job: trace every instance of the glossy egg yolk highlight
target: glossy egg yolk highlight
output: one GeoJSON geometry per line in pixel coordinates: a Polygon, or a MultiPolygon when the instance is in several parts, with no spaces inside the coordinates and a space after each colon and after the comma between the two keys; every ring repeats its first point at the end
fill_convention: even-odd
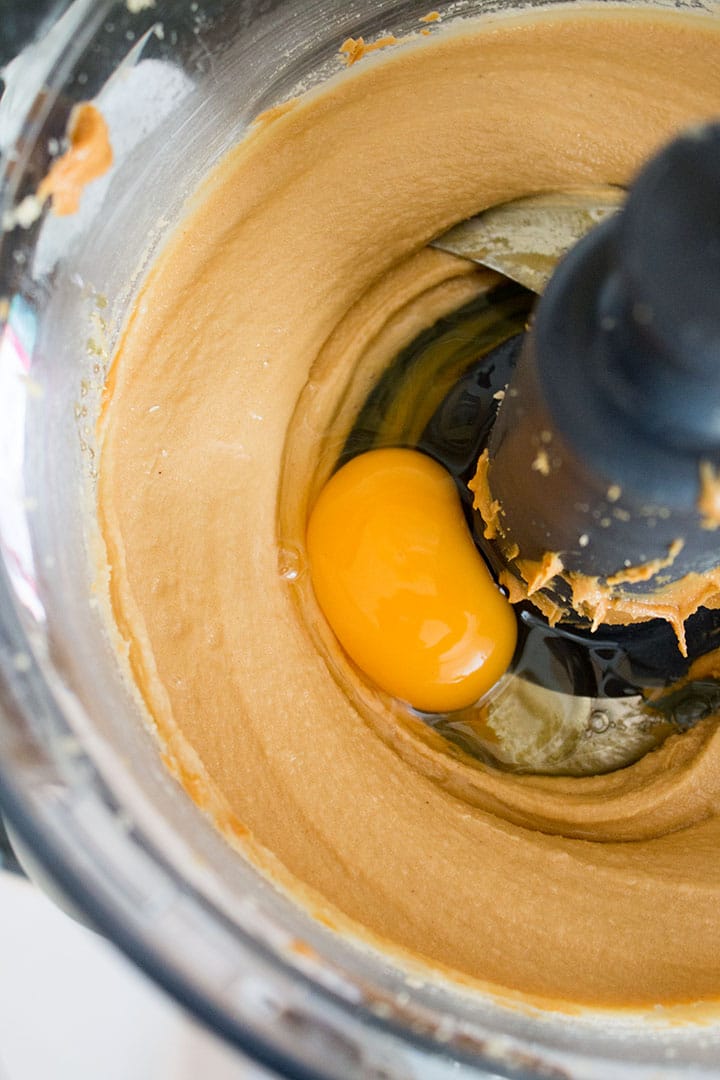
{"type": "Polygon", "coordinates": [[[501,677],[511,662],[516,642],[516,623],[512,607],[500,592],[475,547],[466,524],[453,479],[440,465],[418,451],[391,448],[370,451],[351,460],[329,479],[312,511],[307,529],[307,546],[313,586],[319,605],[339,641],[356,665],[383,690],[425,712],[448,712],[468,706],[487,692],[501,677]]]}

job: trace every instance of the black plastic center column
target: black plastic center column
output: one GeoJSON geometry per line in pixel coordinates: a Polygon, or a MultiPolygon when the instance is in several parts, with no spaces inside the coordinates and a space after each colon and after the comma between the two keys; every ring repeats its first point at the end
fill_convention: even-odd
{"type": "Polygon", "coordinates": [[[522,558],[540,559],[546,551],[561,552],[565,569],[602,577],[666,556],[679,539],[683,550],[657,580],[665,582],[692,571],[703,572],[720,563],[720,537],[700,500],[720,463],[720,124],[703,127],[681,137],[658,155],[641,173],[622,212],[590,233],[560,265],[539,304],[513,380],[503,401],[489,445],[491,494],[502,505],[500,523],[507,544],[516,544],[522,558]]]}

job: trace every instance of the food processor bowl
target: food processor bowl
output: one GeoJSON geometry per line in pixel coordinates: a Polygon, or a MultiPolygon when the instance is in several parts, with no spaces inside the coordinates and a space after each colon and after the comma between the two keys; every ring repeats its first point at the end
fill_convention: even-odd
{"type": "MultiPolygon", "coordinates": [[[[9,66],[0,113],[3,231],[0,246],[0,808],[14,832],[66,900],[155,979],[246,1056],[286,1076],[329,1078],[570,1077],[585,1079],[718,1076],[720,1025],[691,1014],[685,1024],[665,1022],[662,1010],[641,1016],[579,1012],[569,1015],[518,1007],[402,966],[329,930],[276,888],[224,840],[167,769],[136,692],[123,672],[96,580],[99,558],[93,516],[93,486],[97,469],[96,420],[113,347],[147,267],[207,171],[237,142],[257,114],[342,69],[338,48],[345,38],[414,31],[425,8],[412,0],[126,0],[78,0],[59,6],[37,40],[9,66]],[[115,161],[110,172],[87,188],[79,212],[63,219],[40,208],[33,195],[62,143],[72,105],[89,98],[97,103],[110,127],[115,161]]],[[[434,5],[448,19],[516,10],[514,3],[470,1],[434,5]]],[[[717,7],[690,0],[684,7],[717,13],[717,7]]]]}

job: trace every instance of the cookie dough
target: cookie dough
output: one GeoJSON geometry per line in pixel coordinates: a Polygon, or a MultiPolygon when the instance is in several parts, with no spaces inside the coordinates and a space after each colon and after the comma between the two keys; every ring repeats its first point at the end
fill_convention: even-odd
{"type": "Polygon", "coordinates": [[[431,238],[489,205],[537,191],[593,182],[626,184],[644,159],[680,127],[716,116],[720,105],[720,40],[708,16],[573,6],[572,10],[467,22],[376,52],[258,124],[210,177],[148,275],[117,349],[104,407],[98,513],[107,551],[113,612],[137,682],[174,770],[195,800],[269,873],[337,928],[499,993],[541,1002],[623,1006],[714,1000],[720,995],[720,732],[711,718],[626,769],[604,776],[576,779],[508,775],[447,754],[435,735],[360,680],[334,644],[313,602],[302,546],[307,511],[372,380],[417,330],[480,292],[487,278],[467,263],[425,248],[431,238]]]}

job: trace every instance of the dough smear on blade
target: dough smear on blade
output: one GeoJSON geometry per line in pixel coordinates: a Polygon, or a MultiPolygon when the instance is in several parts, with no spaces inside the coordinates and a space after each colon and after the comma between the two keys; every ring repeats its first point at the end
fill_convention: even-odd
{"type": "Polygon", "coordinates": [[[115,358],[106,397],[98,511],[110,563],[112,611],[129,648],[133,673],[176,771],[196,800],[234,837],[249,829],[254,858],[336,925],[498,992],[544,1002],[626,1006],[711,1000],[720,996],[720,737],[714,717],[618,773],[579,779],[509,775],[447,756],[433,732],[399,723],[389,703],[362,684],[328,641],[304,572],[301,537],[308,506],[334,462],[321,437],[324,422],[348,428],[373,378],[421,328],[480,292],[486,277],[466,263],[423,248],[432,237],[484,207],[538,190],[593,183],[627,184],[645,158],[680,127],[716,116],[720,102],[720,40],[706,18],[613,9],[481,21],[375,54],[255,128],[215,171],[148,276],[115,358]],[[285,461],[286,432],[303,409],[305,442],[285,461]],[[278,506],[284,468],[293,479],[294,503],[278,506]]]}

